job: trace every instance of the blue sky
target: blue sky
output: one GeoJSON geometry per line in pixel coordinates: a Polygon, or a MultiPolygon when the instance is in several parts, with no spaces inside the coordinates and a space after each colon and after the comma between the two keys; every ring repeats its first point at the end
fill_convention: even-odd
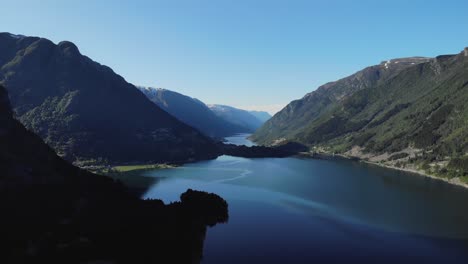
{"type": "Polygon", "coordinates": [[[365,67],[392,58],[412,56],[430,56],[457,53],[468,45],[468,1],[393,0],[389,1],[338,1],[334,0],[320,1],[262,1],[193,0],[187,1],[104,1],[79,0],[74,1],[32,0],[1,1],[0,31],[45,37],[54,41],[69,40],[76,43],[82,53],[101,63],[110,66],[132,84],[166,88],[198,98],[207,103],[216,103],[248,108],[274,111],[325,83],[347,76],[365,67]]]}

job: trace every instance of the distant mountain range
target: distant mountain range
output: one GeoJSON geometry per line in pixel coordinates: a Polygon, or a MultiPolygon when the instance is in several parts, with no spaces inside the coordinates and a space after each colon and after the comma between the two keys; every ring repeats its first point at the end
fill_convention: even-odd
{"type": "Polygon", "coordinates": [[[212,111],[205,104],[199,100],[176,92],[165,89],[137,86],[137,88],[141,91],[153,102],[161,108],[181,121],[197,129],[206,135],[211,137],[220,138],[232,135],[237,133],[250,132],[249,128],[231,122],[218,116],[212,111]]]}
{"type": "Polygon", "coordinates": [[[248,129],[246,132],[253,132],[257,130],[265,122],[260,118],[258,118],[256,114],[252,114],[251,112],[233,107],[224,105],[219,105],[213,104],[207,106],[219,117],[230,122],[248,129]]]}
{"type": "Polygon", "coordinates": [[[82,55],[73,43],[66,41],[56,44],[44,38],[19,36],[0,32],[0,83],[7,88],[16,118],[28,128],[37,134],[61,156],[68,160],[80,165],[109,162],[111,163],[183,161],[216,157],[218,151],[214,142],[193,128],[181,122],[151,102],[131,84],[110,69],[82,55]]]}
{"type": "Polygon", "coordinates": [[[431,174],[452,177],[464,177],[468,176],[468,89],[468,48],[459,54],[439,56],[435,58],[423,58],[419,57],[389,60],[362,70],[348,77],[324,85],[300,99],[292,102],[263,125],[251,138],[257,142],[268,145],[291,141],[299,142],[308,145],[313,151],[329,153],[339,153],[352,157],[356,157],[393,166],[422,170],[431,174]]]}
{"type": "Polygon", "coordinates": [[[206,135],[212,137],[220,138],[239,133],[252,133],[266,121],[271,117],[268,113],[259,111],[247,111],[228,106],[216,105],[206,105],[199,100],[167,89],[136,86],[141,91],[154,103],[181,121],[191,126],[196,128],[206,135]]]}
{"type": "Polygon", "coordinates": [[[262,111],[254,111],[252,110],[248,112],[264,123],[267,121],[272,117],[268,112],[262,111]]]}

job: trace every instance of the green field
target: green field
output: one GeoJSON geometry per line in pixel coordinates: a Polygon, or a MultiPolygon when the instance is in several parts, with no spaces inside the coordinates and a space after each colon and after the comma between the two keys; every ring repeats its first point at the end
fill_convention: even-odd
{"type": "Polygon", "coordinates": [[[162,164],[141,164],[139,165],[124,165],[105,168],[101,168],[93,171],[95,173],[106,175],[112,178],[121,182],[133,191],[139,193],[145,190],[150,186],[161,179],[154,177],[141,175],[146,171],[152,170],[174,168],[176,165],[162,164]]]}
{"type": "Polygon", "coordinates": [[[163,169],[171,168],[175,167],[173,165],[163,164],[145,164],[141,165],[125,165],[112,167],[111,170],[116,171],[114,172],[122,173],[139,170],[144,170],[163,169]]]}

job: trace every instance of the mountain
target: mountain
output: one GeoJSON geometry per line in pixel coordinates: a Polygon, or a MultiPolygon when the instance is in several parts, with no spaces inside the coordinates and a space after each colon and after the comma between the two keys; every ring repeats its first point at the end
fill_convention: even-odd
{"type": "Polygon", "coordinates": [[[422,170],[430,174],[454,177],[468,175],[466,154],[468,150],[468,94],[468,48],[459,54],[439,56],[433,59],[423,58],[412,58],[391,60],[365,69],[341,80],[326,84],[301,99],[292,102],[278,113],[253,135],[253,139],[264,144],[273,144],[285,141],[296,141],[307,145],[316,151],[324,151],[330,153],[341,153],[348,156],[356,157],[393,166],[422,170]]]}
{"type": "Polygon", "coordinates": [[[213,104],[215,105],[208,105],[209,108],[219,117],[227,121],[240,126],[247,128],[247,132],[253,132],[261,126],[263,122],[255,116],[249,112],[245,110],[235,108],[230,106],[223,105],[219,105],[213,104]]]}
{"type": "Polygon", "coordinates": [[[274,142],[292,138],[303,129],[315,120],[335,106],[345,98],[357,91],[376,86],[390,79],[406,68],[429,60],[428,58],[416,57],[414,58],[397,59],[383,62],[381,64],[368,67],[350,76],[337,81],[328,83],[320,87],[315,91],[305,95],[302,99],[296,100],[290,103],[262,126],[252,137],[253,140],[262,144],[270,144],[274,142]]]}
{"type": "Polygon", "coordinates": [[[204,239],[207,227],[227,220],[227,203],[217,195],[189,190],[180,196],[182,201],[166,205],[161,200],[141,200],[127,190],[122,184],[104,176],[96,175],[68,164],[38,137],[13,118],[6,90],[0,86],[0,209],[3,215],[0,219],[0,244],[2,248],[2,263],[134,263],[200,263],[202,255],[204,239]]]}
{"type": "Polygon", "coordinates": [[[209,137],[221,138],[232,135],[237,133],[248,132],[246,128],[226,121],[216,115],[202,102],[197,99],[175,92],[166,89],[146,87],[136,86],[141,91],[153,102],[161,108],[183,122],[197,129],[209,137]]]}
{"type": "Polygon", "coordinates": [[[263,111],[249,111],[249,113],[256,117],[258,119],[263,123],[264,123],[269,120],[272,116],[267,112],[263,111]]]}
{"type": "Polygon", "coordinates": [[[66,41],[56,44],[44,38],[19,36],[0,32],[0,83],[7,87],[15,115],[26,127],[36,133],[62,157],[77,164],[98,163],[107,162],[111,163],[180,161],[215,157],[218,153],[214,142],[189,126],[184,124],[161,109],[147,99],[143,94],[108,67],[100,64],[81,54],[73,43],[66,41]]]}

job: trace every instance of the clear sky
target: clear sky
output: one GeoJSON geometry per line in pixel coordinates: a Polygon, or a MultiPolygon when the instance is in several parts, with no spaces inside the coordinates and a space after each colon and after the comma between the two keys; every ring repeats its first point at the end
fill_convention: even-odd
{"type": "Polygon", "coordinates": [[[323,84],[349,75],[365,67],[392,58],[412,56],[430,56],[457,53],[468,45],[468,1],[394,0],[390,1],[328,0],[319,1],[229,0],[146,1],[65,0],[0,0],[0,30],[12,33],[45,37],[55,42],[66,40],[74,42],[82,53],[101,63],[109,66],[133,84],[165,88],[195,97],[207,103],[215,103],[274,112],[292,100],[300,98],[323,84]]]}

